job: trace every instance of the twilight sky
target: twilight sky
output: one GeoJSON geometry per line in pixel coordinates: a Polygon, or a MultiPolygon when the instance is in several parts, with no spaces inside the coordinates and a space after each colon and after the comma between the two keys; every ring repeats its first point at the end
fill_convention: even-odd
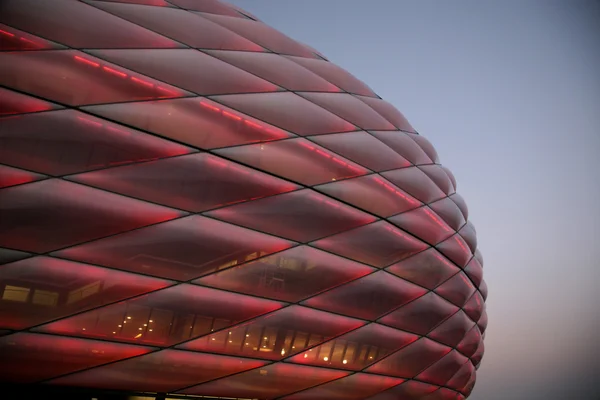
{"type": "Polygon", "coordinates": [[[371,86],[378,94],[401,110],[417,130],[435,145],[442,161],[457,176],[459,193],[467,200],[485,262],[485,278],[489,286],[488,311],[490,321],[486,338],[486,354],[478,374],[478,383],[469,400],[597,400],[600,396],[600,282],[600,165],[600,0],[459,0],[455,1],[409,0],[230,0],[295,39],[312,46],[371,86]]]}

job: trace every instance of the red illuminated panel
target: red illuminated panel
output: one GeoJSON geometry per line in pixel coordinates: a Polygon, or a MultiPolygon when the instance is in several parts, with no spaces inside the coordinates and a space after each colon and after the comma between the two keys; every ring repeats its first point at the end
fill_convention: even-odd
{"type": "Polygon", "coordinates": [[[482,280],[480,285],[479,285],[478,289],[482,295],[482,297],[485,299],[483,300],[487,299],[488,291],[487,285],[485,281],[483,280],[482,280]]]}
{"type": "Polygon", "coordinates": [[[427,245],[412,237],[383,220],[360,228],[338,234],[334,236],[319,240],[313,243],[314,246],[379,268],[385,267],[426,249],[427,245]]]}
{"type": "Polygon", "coordinates": [[[0,87],[0,116],[28,113],[57,109],[62,107],[49,102],[6,89],[0,87]]]}
{"type": "Polygon", "coordinates": [[[468,360],[468,359],[456,351],[452,351],[434,364],[418,375],[415,379],[439,385],[445,385],[458,371],[468,360]]]}
{"type": "Polygon", "coordinates": [[[40,334],[26,333],[22,332],[0,337],[0,351],[3,361],[0,365],[0,374],[1,380],[15,383],[31,383],[118,360],[136,356],[150,352],[153,348],[124,344],[40,334]]]}
{"type": "Polygon", "coordinates": [[[446,239],[454,234],[453,229],[448,226],[431,208],[426,206],[391,217],[389,221],[408,232],[418,237],[428,243],[434,245],[446,239]]]}
{"type": "Polygon", "coordinates": [[[216,150],[218,154],[300,183],[307,185],[312,185],[366,174],[368,171],[364,168],[307,140],[301,138],[262,144],[216,150]]]}
{"type": "Polygon", "coordinates": [[[397,328],[423,335],[427,333],[441,322],[458,311],[458,308],[432,292],[430,292],[425,295],[385,316],[377,321],[397,328]]]}
{"type": "Polygon", "coordinates": [[[403,379],[359,373],[324,384],[283,398],[283,400],[362,400],[403,382],[403,379]]]}
{"type": "Polygon", "coordinates": [[[418,168],[423,171],[432,181],[436,183],[441,190],[446,194],[450,195],[455,191],[451,181],[448,175],[440,165],[423,165],[418,168]]]}
{"type": "Polygon", "coordinates": [[[365,275],[371,272],[373,268],[306,246],[299,246],[270,256],[200,278],[193,283],[291,302],[296,302],[312,295],[365,275]]]}
{"type": "Polygon", "coordinates": [[[0,50],[5,51],[15,51],[57,49],[61,49],[66,47],[50,41],[30,34],[14,28],[10,26],[0,23],[0,50]]]}
{"type": "Polygon", "coordinates": [[[271,365],[203,384],[181,391],[186,394],[251,398],[272,399],[323,383],[346,376],[349,372],[281,363],[271,365]]]}
{"type": "Polygon", "coordinates": [[[182,284],[73,316],[35,328],[37,331],[88,337],[161,346],[168,346],[227,327],[239,322],[280,308],[282,304],[278,302],[186,284],[182,284]]]}
{"type": "Polygon", "coordinates": [[[438,215],[452,228],[457,231],[466,223],[465,219],[461,211],[457,205],[449,198],[445,198],[429,205],[435,212],[438,215]]]}
{"type": "Polygon", "coordinates": [[[380,325],[374,322],[339,337],[296,355],[287,360],[294,363],[307,364],[332,368],[347,369],[359,371],[385,357],[391,353],[417,340],[418,336],[380,325]]]}
{"type": "Polygon", "coordinates": [[[430,248],[426,250],[386,268],[386,270],[402,278],[430,289],[434,288],[442,282],[446,280],[459,271],[457,267],[448,260],[433,248],[430,248]]]}
{"type": "MultiPolygon", "coordinates": [[[[18,52],[0,53],[0,84],[73,106],[123,101],[146,100],[165,98],[183,97],[189,95],[189,93],[169,85],[138,74],[77,51],[65,50],[64,51],[18,52]]],[[[69,4],[83,4],[70,1],[69,4]]]]}
{"type": "Polygon", "coordinates": [[[213,97],[214,100],[257,118],[303,136],[308,135],[353,131],[358,130],[355,126],[315,104],[291,92],[280,92],[278,93],[263,93],[220,96],[213,97]]]}
{"type": "Polygon", "coordinates": [[[0,247],[0,265],[2,265],[33,256],[29,253],[23,252],[15,250],[3,248],[0,247]]]}
{"type": "Polygon", "coordinates": [[[318,59],[312,58],[296,57],[288,56],[288,58],[310,70],[340,88],[348,92],[373,97],[377,97],[374,93],[366,84],[362,82],[342,68],[332,63],[318,59]]]}
{"type": "Polygon", "coordinates": [[[454,391],[444,388],[439,388],[437,391],[422,399],[425,400],[464,400],[464,397],[458,393],[454,391]]]}
{"type": "Polygon", "coordinates": [[[485,346],[484,341],[481,341],[477,350],[470,358],[471,361],[475,367],[476,368],[478,368],[481,362],[485,348],[485,346]]]}
{"type": "Polygon", "coordinates": [[[126,270],[180,280],[188,280],[213,271],[231,266],[292,247],[292,242],[266,235],[200,216],[193,216],[162,224],[71,248],[58,252],[58,256],[126,270]]]}
{"type": "Polygon", "coordinates": [[[276,53],[295,55],[305,57],[316,57],[310,49],[271,27],[261,22],[248,19],[218,15],[203,13],[198,13],[202,16],[270,50],[276,53]]]}
{"type": "Polygon", "coordinates": [[[483,276],[483,270],[479,262],[476,257],[473,257],[466,267],[464,269],[465,272],[476,286],[477,288],[482,284],[483,276]]]}
{"type": "Polygon", "coordinates": [[[364,319],[372,320],[426,293],[427,290],[398,278],[383,271],[380,271],[360,279],[356,280],[307,300],[302,303],[308,306],[364,319]]]}
{"type": "Polygon", "coordinates": [[[205,51],[209,54],[235,66],[292,91],[338,92],[340,89],[307,69],[280,55],[271,53],[261,53],[242,51],[215,51],[205,51]]]}
{"type": "Polygon", "coordinates": [[[0,301],[0,327],[13,329],[22,329],[127,298],[163,288],[174,282],[132,274],[44,256],[39,256],[11,263],[0,268],[0,287],[4,287],[1,297],[4,301],[0,301]]]}
{"type": "Polygon", "coordinates": [[[475,368],[471,362],[465,362],[459,370],[446,384],[446,386],[459,391],[464,392],[469,389],[465,386],[467,386],[472,377],[475,373],[475,368]]]}
{"type": "Polygon", "coordinates": [[[180,155],[193,152],[191,148],[167,141],[73,110],[60,110],[58,111],[31,114],[14,118],[0,119],[0,161],[19,167],[57,176],[90,170],[180,155]]]}
{"type": "Polygon", "coordinates": [[[159,392],[168,392],[209,380],[263,366],[266,362],[258,360],[246,359],[207,354],[202,354],[168,349],[96,368],[51,381],[48,383],[71,386],[82,386],[96,388],[104,388],[114,390],[133,390],[159,392]]]}
{"type": "Polygon", "coordinates": [[[272,92],[278,90],[277,86],[258,77],[208,55],[193,49],[153,49],[130,51],[132,50],[114,50],[95,50],[90,53],[143,74],[191,91],[203,95],[210,95],[238,93],[272,92]]]}
{"type": "MultiPolygon", "coordinates": [[[[475,252],[477,247],[477,240],[476,233],[475,229],[473,225],[470,221],[467,221],[465,225],[461,228],[459,232],[458,232],[468,245],[471,251],[471,252],[475,252]]],[[[462,213],[461,216],[462,218],[462,213]]]]}
{"type": "Polygon", "coordinates": [[[374,97],[368,97],[364,96],[356,95],[356,97],[364,102],[388,121],[392,123],[397,129],[404,131],[411,132],[415,132],[414,128],[410,124],[401,112],[396,109],[393,105],[386,101],[382,99],[374,97]]]}
{"type": "Polygon", "coordinates": [[[107,2],[124,3],[137,4],[154,6],[163,7],[171,7],[173,6],[165,1],[167,0],[100,0],[96,1],[92,0],[87,0],[87,2],[96,6],[100,1],[107,2]]]}
{"type": "Polygon", "coordinates": [[[162,204],[194,212],[199,212],[213,208],[246,201],[250,201],[265,197],[298,189],[299,186],[206,153],[192,155],[102,170],[69,177],[74,181],[162,204]]]}
{"type": "Polygon", "coordinates": [[[458,312],[446,320],[427,335],[430,338],[449,346],[456,347],[465,335],[475,324],[461,309],[458,312]]]}
{"type": "Polygon", "coordinates": [[[40,180],[46,177],[43,175],[23,170],[0,164],[0,188],[8,187],[36,181],[40,180]]]}
{"type": "Polygon", "coordinates": [[[183,344],[177,347],[185,349],[273,360],[283,359],[344,333],[362,326],[365,322],[355,319],[343,317],[304,307],[293,305],[244,324],[238,325],[183,344]]]}
{"type": "Polygon", "coordinates": [[[472,330],[469,330],[456,349],[466,356],[470,357],[476,352],[482,341],[481,333],[477,326],[473,326],[472,330]]]}
{"type": "Polygon", "coordinates": [[[367,368],[364,372],[376,373],[407,378],[412,378],[418,374],[422,370],[441,359],[452,350],[451,348],[441,345],[426,338],[422,338],[412,343],[388,357],[367,368]]]}
{"type": "Polygon", "coordinates": [[[180,99],[119,104],[113,104],[85,107],[86,111],[143,129],[159,135],[201,148],[207,149],[288,138],[293,135],[287,132],[207,99],[197,97],[180,99]]]}
{"type": "Polygon", "coordinates": [[[235,11],[235,9],[227,4],[224,4],[217,0],[205,0],[201,1],[193,0],[170,0],[171,3],[185,9],[204,12],[212,14],[225,15],[241,18],[244,18],[241,14],[235,11]]]}
{"type": "Polygon", "coordinates": [[[481,333],[485,333],[486,327],[487,329],[488,319],[487,313],[484,309],[480,318],[477,324],[481,333]]]}
{"type": "Polygon", "coordinates": [[[398,131],[372,131],[371,133],[399,154],[415,165],[432,164],[432,161],[418,144],[406,133],[398,131]]]}
{"type": "Polygon", "coordinates": [[[414,133],[408,133],[408,136],[412,138],[423,150],[434,163],[439,164],[440,162],[439,157],[437,152],[433,146],[424,136],[414,133]]]}
{"type": "Polygon", "coordinates": [[[362,101],[351,95],[346,93],[300,93],[301,96],[326,109],[365,130],[395,130],[394,126],[362,101]]]}
{"type": "Polygon", "coordinates": [[[457,234],[436,245],[437,250],[444,254],[446,256],[452,261],[462,268],[465,267],[472,256],[472,254],[467,244],[462,237],[458,234],[457,234]]]}
{"type": "Polygon", "coordinates": [[[472,283],[462,271],[458,273],[439,286],[435,291],[436,293],[460,307],[463,306],[475,291],[475,288],[472,283]]]}
{"type": "Polygon", "coordinates": [[[438,386],[431,385],[416,381],[411,380],[385,391],[373,397],[369,398],[369,400],[396,400],[400,399],[405,400],[420,400],[424,399],[426,395],[437,390],[438,386]]]}
{"type": "Polygon", "coordinates": [[[179,217],[184,213],[172,209],[135,200],[118,195],[60,180],[50,179],[34,183],[4,189],[0,201],[0,208],[3,212],[2,229],[0,233],[0,246],[41,253],[55,250],[60,248],[179,217]]]}
{"type": "Polygon", "coordinates": [[[350,132],[348,133],[343,133],[310,137],[311,141],[315,142],[331,150],[376,172],[393,169],[403,168],[411,166],[409,162],[382,142],[366,132],[350,132]]]}
{"type": "Polygon", "coordinates": [[[468,208],[466,203],[460,194],[456,193],[450,196],[450,198],[455,202],[462,212],[465,219],[465,220],[468,219],[468,208]]]}
{"type": "MultiPolygon", "coordinates": [[[[114,4],[103,2],[94,2],[95,6],[127,20],[195,48],[219,49],[264,52],[262,47],[227,29],[198,15],[180,9],[168,8],[145,7],[127,4],[114,4]]],[[[204,1],[199,3],[194,0],[196,5],[204,5],[204,1]]]]}
{"type": "Polygon", "coordinates": [[[430,203],[446,196],[438,186],[422,171],[416,167],[410,167],[381,173],[384,177],[405,191],[424,203],[430,203]]]}
{"type": "Polygon", "coordinates": [[[306,242],[358,227],[374,221],[375,217],[319,194],[310,190],[301,190],[215,210],[207,213],[206,215],[249,228],[254,229],[300,242],[306,242]]]}
{"type": "Polygon", "coordinates": [[[479,292],[475,291],[471,297],[464,306],[464,312],[474,321],[478,321],[482,314],[485,308],[485,304],[483,298],[479,292]]]}
{"type": "Polygon", "coordinates": [[[378,175],[369,175],[367,176],[317,186],[315,189],[335,198],[339,199],[368,211],[382,217],[386,217],[418,207],[423,204],[378,175]]]}
{"type": "Polygon", "coordinates": [[[40,2],[36,0],[3,0],[0,22],[5,22],[15,27],[42,37],[76,48],[167,48],[182,47],[177,42],[150,31],[81,2],[67,1],[40,2]]]}

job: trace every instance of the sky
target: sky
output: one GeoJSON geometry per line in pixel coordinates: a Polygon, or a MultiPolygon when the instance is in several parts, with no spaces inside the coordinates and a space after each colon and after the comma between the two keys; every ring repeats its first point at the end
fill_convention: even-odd
{"type": "Polygon", "coordinates": [[[291,37],[313,47],[369,85],[378,95],[395,105],[436,148],[443,164],[451,168],[458,180],[458,192],[467,200],[485,262],[484,271],[490,294],[487,303],[489,318],[485,354],[471,400],[596,400],[600,398],[600,250],[600,212],[598,205],[600,192],[600,56],[600,0],[458,0],[454,1],[412,0],[230,0],[291,37]]]}

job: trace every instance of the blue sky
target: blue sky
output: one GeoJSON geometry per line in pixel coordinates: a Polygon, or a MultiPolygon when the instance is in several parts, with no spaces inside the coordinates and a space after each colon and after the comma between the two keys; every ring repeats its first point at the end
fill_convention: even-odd
{"type": "Polygon", "coordinates": [[[488,312],[490,317],[485,356],[471,400],[511,400],[598,399],[600,390],[594,371],[600,371],[600,245],[600,212],[598,208],[600,186],[600,58],[600,2],[591,0],[420,1],[394,0],[230,0],[295,39],[309,44],[371,86],[378,94],[401,110],[417,130],[435,145],[443,163],[457,175],[458,190],[467,200],[485,260],[485,277],[489,287],[488,312]]]}

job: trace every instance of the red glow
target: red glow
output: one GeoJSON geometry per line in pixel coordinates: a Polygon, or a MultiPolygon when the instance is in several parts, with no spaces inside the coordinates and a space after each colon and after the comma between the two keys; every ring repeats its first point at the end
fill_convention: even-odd
{"type": "Polygon", "coordinates": [[[231,119],[238,120],[242,120],[242,118],[236,115],[235,115],[223,110],[222,113],[225,116],[231,119]]]}
{"type": "Polygon", "coordinates": [[[90,120],[86,118],[81,117],[77,117],[77,119],[78,119],[84,122],[84,123],[100,127],[103,126],[102,123],[90,120]]]}
{"type": "Polygon", "coordinates": [[[430,211],[429,210],[427,207],[424,207],[423,209],[428,216],[441,227],[446,231],[450,231],[450,229],[446,224],[439,220],[439,218],[430,211]]]}
{"type": "Polygon", "coordinates": [[[9,32],[8,32],[1,30],[0,29],[0,33],[7,36],[12,37],[16,36],[15,35],[9,32]]]}
{"type": "Polygon", "coordinates": [[[116,70],[109,67],[103,66],[103,69],[108,72],[121,77],[125,77],[129,76],[127,74],[116,70]]]}
{"type": "Polygon", "coordinates": [[[86,59],[76,55],[74,58],[79,61],[95,67],[99,67],[100,65],[101,64],[86,59]]]}
{"type": "Polygon", "coordinates": [[[144,85],[149,87],[153,87],[154,86],[153,84],[140,79],[135,77],[130,77],[131,80],[144,85]]]}
{"type": "Polygon", "coordinates": [[[403,193],[397,190],[392,186],[388,184],[381,179],[377,177],[376,176],[375,181],[384,187],[388,190],[394,193],[415,206],[419,202],[412,198],[407,196],[403,193]]]}

